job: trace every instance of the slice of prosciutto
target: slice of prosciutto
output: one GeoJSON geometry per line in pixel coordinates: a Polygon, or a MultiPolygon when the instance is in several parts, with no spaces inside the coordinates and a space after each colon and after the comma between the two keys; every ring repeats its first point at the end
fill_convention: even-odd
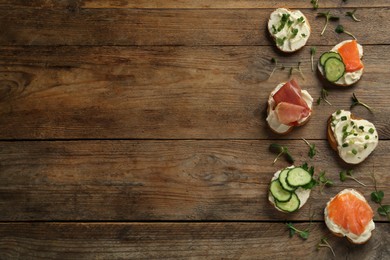
{"type": "Polygon", "coordinates": [[[298,121],[308,116],[311,110],[302,106],[289,103],[285,102],[281,102],[275,107],[276,114],[280,123],[293,126],[294,125],[298,125],[298,121]]]}
{"type": "Polygon", "coordinates": [[[273,96],[275,103],[275,111],[279,119],[280,123],[287,125],[298,125],[300,120],[306,117],[310,114],[311,110],[305,100],[302,98],[301,89],[295,79],[291,79],[290,81],[285,83],[273,96]]]}
{"type": "Polygon", "coordinates": [[[280,103],[281,102],[287,102],[292,104],[299,105],[304,107],[309,108],[307,104],[301,95],[301,89],[297,82],[296,83],[295,79],[292,79],[284,84],[273,96],[274,99],[276,103],[276,105],[280,103]]]}

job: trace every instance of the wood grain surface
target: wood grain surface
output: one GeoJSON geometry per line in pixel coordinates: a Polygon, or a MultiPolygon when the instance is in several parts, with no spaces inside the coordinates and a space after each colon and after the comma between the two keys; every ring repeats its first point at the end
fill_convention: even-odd
{"type": "Polygon", "coordinates": [[[390,204],[390,152],[389,97],[390,29],[386,22],[390,12],[390,3],[386,0],[319,0],[320,9],[314,11],[309,0],[274,1],[260,0],[137,0],[129,1],[107,0],[14,0],[0,0],[0,259],[270,259],[332,259],[332,253],[326,248],[316,249],[322,237],[327,237],[336,254],[336,259],[386,259],[390,253],[389,221],[377,213],[378,206],[369,199],[374,190],[372,174],[377,178],[377,188],[385,192],[383,204],[390,204]],[[275,155],[267,150],[271,142],[287,145],[294,156],[296,166],[306,162],[316,168],[315,178],[322,171],[335,182],[332,187],[314,188],[307,204],[295,214],[282,214],[267,202],[269,182],[275,171],[289,165],[283,159],[272,165],[275,155]],[[350,109],[352,92],[375,109],[373,113],[362,107],[352,108],[354,113],[373,122],[378,130],[380,142],[373,154],[360,165],[350,166],[342,162],[328,144],[326,138],[326,120],[336,109],[350,109]],[[288,70],[300,61],[304,77],[296,73],[292,75],[317,100],[323,87],[328,90],[331,104],[315,105],[311,121],[284,137],[270,133],[265,122],[267,97],[277,84],[290,79],[288,70]],[[350,187],[357,189],[366,197],[374,211],[375,231],[366,245],[353,245],[345,239],[331,235],[323,222],[323,210],[327,201],[341,190],[350,187]],[[354,33],[364,48],[365,73],[359,83],[349,88],[337,88],[327,85],[310,67],[310,47],[317,47],[316,62],[321,54],[349,36],[336,34],[334,30],[339,23],[354,33]],[[312,33],[307,46],[297,53],[286,55],[277,51],[265,28],[270,12],[278,6],[301,9],[310,21],[312,33]],[[299,228],[311,230],[309,239],[305,241],[296,236],[291,238],[285,223],[291,221],[299,228]],[[331,22],[324,36],[319,36],[325,21],[316,13],[329,11],[341,17],[339,22],[331,22]],[[339,181],[339,171],[353,168],[354,175],[368,186],[363,187],[352,180],[339,181]],[[316,145],[317,155],[311,160],[303,137],[316,145]],[[344,14],[355,9],[362,22],[355,22],[344,14]],[[281,67],[268,79],[273,67],[270,58],[277,58],[281,67]]]}
{"type": "MultiPolygon", "coordinates": [[[[269,16],[273,9],[118,9],[57,9],[9,8],[5,7],[0,9],[5,15],[0,17],[0,23],[3,27],[0,45],[123,45],[127,46],[150,45],[183,45],[187,46],[214,45],[222,46],[231,45],[237,46],[248,45],[271,45],[266,26],[269,16]]],[[[382,23],[390,14],[390,10],[384,7],[359,9],[359,18],[371,22],[357,23],[350,18],[345,16],[346,9],[336,9],[332,13],[341,17],[340,22],[344,25],[345,29],[353,32],[361,44],[390,44],[390,38],[386,27],[382,23]]],[[[311,9],[303,10],[309,21],[313,32],[308,42],[309,45],[334,45],[346,37],[333,33],[338,22],[332,22],[323,37],[319,36],[325,22],[324,18],[316,18],[317,12],[311,9]]]]}
{"type": "MultiPolygon", "coordinates": [[[[268,187],[274,172],[289,165],[283,160],[272,166],[272,162],[277,155],[268,151],[268,146],[272,141],[225,141],[221,140],[203,141],[196,140],[178,141],[73,141],[0,143],[1,168],[0,183],[0,197],[3,202],[0,207],[2,221],[53,220],[245,220],[274,220],[287,218],[300,221],[307,220],[312,213],[314,220],[323,220],[323,210],[328,200],[344,188],[353,186],[368,198],[374,190],[371,174],[375,174],[380,189],[389,190],[390,177],[387,170],[390,166],[390,141],[382,141],[372,156],[359,166],[351,167],[336,159],[336,154],[325,141],[313,141],[317,148],[319,154],[312,159],[307,158],[308,146],[302,141],[283,141],[291,150],[298,166],[306,161],[315,166],[317,176],[324,169],[335,184],[332,188],[314,189],[307,205],[294,214],[288,215],[276,211],[267,200],[268,187]],[[342,183],[339,179],[339,170],[354,169],[355,176],[368,186],[364,187],[351,180],[342,183]]],[[[383,217],[376,215],[377,221],[386,221],[383,217]]],[[[390,197],[385,197],[384,203],[390,202],[390,197]]],[[[373,208],[377,208],[376,204],[369,202],[373,208]]]]}
{"type": "Polygon", "coordinates": [[[344,238],[335,237],[329,233],[323,223],[306,223],[296,224],[297,228],[311,230],[309,237],[305,242],[298,237],[290,238],[285,223],[279,223],[66,223],[26,223],[4,224],[0,223],[0,258],[5,259],[41,259],[163,259],[191,258],[204,259],[277,259],[286,257],[286,250],[291,258],[304,259],[332,259],[333,255],[329,249],[323,248],[317,249],[317,245],[323,236],[327,236],[338,258],[347,257],[353,259],[386,259],[390,252],[388,245],[390,241],[388,234],[390,226],[386,223],[377,224],[374,237],[365,245],[361,246],[351,244],[344,238]]]}
{"type": "MultiPolygon", "coordinates": [[[[281,82],[289,79],[289,67],[296,67],[301,60],[305,79],[295,72],[294,76],[302,87],[310,92],[315,100],[320,96],[321,87],[327,87],[310,68],[309,46],[293,57],[285,57],[275,52],[272,47],[263,46],[219,47],[73,47],[64,46],[60,47],[0,47],[0,139],[105,138],[199,139],[255,139],[278,138],[268,130],[265,122],[268,94],[281,82]],[[286,70],[277,70],[271,79],[267,79],[273,67],[271,57],[277,57],[286,70]]],[[[313,116],[309,123],[283,138],[290,139],[325,139],[326,118],[337,109],[350,109],[352,92],[375,109],[374,115],[361,107],[353,108],[354,113],[373,122],[377,126],[380,139],[390,139],[390,126],[386,119],[390,113],[388,98],[390,77],[386,60],[390,60],[390,47],[386,45],[376,46],[365,46],[365,73],[357,86],[346,88],[328,88],[332,107],[324,103],[314,107],[313,116]]],[[[329,50],[330,46],[319,47],[316,62],[320,54],[329,50]]]]}
{"type": "MultiPolygon", "coordinates": [[[[301,8],[310,9],[312,6],[309,0],[296,0],[286,1],[264,0],[193,0],[131,0],[127,1],[109,0],[38,0],[34,1],[24,0],[0,0],[0,7],[21,7],[44,8],[66,8],[74,10],[88,8],[126,8],[149,9],[163,9],[167,8],[171,9],[175,8],[186,9],[215,9],[240,9],[263,8],[275,8],[276,6],[280,6],[292,8],[301,8]]],[[[346,8],[367,7],[388,7],[388,3],[387,0],[377,0],[373,1],[361,0],[348,1],[332,0],[320,0],[319,4],[320,8],[338,8],[342,7],[346,8]]]]}

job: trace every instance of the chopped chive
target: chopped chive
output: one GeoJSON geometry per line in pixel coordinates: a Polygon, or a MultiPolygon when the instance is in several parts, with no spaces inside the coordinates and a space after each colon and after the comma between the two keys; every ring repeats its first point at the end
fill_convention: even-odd
{"type": "Polygon", "coordinates": [[[356,149],[352,149],[351,153],[352,152],[355,156],[357,154],[357,150],[356,149]]]}
{"type": "Polygon", "coordinates": [[[363,132],[364,129],[364,126],[359,126],[359,130],[360,128],[363,132]]]}
{"type": "Polygon", "coordinates": [[[369,133],[373,134],[374,133],[374,129],[372,128],[370,128],[369,131],[369,133]]]}
{"type": "Polygon", "coordinates": [[[348,147],[350,145],[347,143],[345,143],[341,146],[344,147],[348,147]]]}
{"type": "Polygon", "coordinates": [[[347,128],[348,130],[348,125],[345,125],[342,130],[342,132],[346,132],[347,128]]]}
{"type": "Polygon", "coordinates": [[[365,144],[364,147],[364,149],[367,149],[368,145],[369,144],[365,144]]]}
{"type": "Polygon", "coordinates": [[[369,135],[366,135],[365,138],[367,140],[370,138],[369,135]]]}
{"type": "Polygon", "coordinates": [[[342,116],[341,119],[343,121],[347,120],[347,117],[346,116],[342,116]]]}
{"type": "Polygon", "coordinates": [[[341,110],[337,110],[336,114],[338,115],[341,114],[341,110]]]}

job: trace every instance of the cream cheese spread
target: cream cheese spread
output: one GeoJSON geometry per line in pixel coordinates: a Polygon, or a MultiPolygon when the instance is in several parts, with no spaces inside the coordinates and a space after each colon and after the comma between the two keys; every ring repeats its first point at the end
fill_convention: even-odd
{"type": "MultiPolygon", "coordinates": [[[[275,109],[276,105],[275,101],[273,97],[277,92],[279,89],[283,87],[286,82],[283,82],[278,85],[271,93],[269,97],[268,102],[269,112],[267,117],[266,120],[272,130],[280,134],[286,133],[292,126],[287,125],[280,123],[280,122],[276,113],[275,109]]],[[[313,100],[311,96],[306,90],[302,90],[301,93],[302,97],[305,101],[310,109],[312,108],[313,100]]],[[[309,116],[305,117],[298,121],[298,124],[305,122],[311,114],[310,112],[309,116]]]]}
{"type": "MultiPolygon", "coordinates": [[[[300,208],[306,203],[310,196],[311,190],[309,189],[303,189],[301,186],[294,191],[295,193],[298,197],[300,201],[300,205],[299,208],[300,208]]],[[[272,205],[274,205],[276,209],[282,212],[285,212],[275,206],[275,200],[271,193],[269,191],[268,198],[268,199],[272,205]]],[[[279,176],[282,170],[280,170],[276,172],[271,180],[271,182],[279,178],[279,176]]],[[[295,168],[295,166],[293,165],[286,168],[289,169],[295,168]]]]}
{"type": "Polygon", "coordinates": [[[311,33],[311,29],[308,21],[304,14],[301,11],[297,10],[292,11],[284,8],[279,8],[271,13],[268,23],[268,29],[270,33],[276,42],[276,46],[281,50],[285,52],[293,52],[299,49],[305,45],[311,33]]]}
{"type": "MultiPolygon", "coordinates": [[[[327,204],[327,205],[324,211],[325,221],[325,222],[327,226],[331,231],[335,233],[342,234],[350,239],[355,243],[361,244],[362,243],[366,242],[371,236],[371,232],[375,229],[375,225],[372,219],[366,227],[364,232],[362,234],[358,235],[348,231],[334,223],[333,220],[328,217],[328,210],[327,210],[329,203],[332,201],[333,197],[327,204]]],[[[347,193],[352,193],[358,198],[363,201],[367,200],[358,192],[353,189],[346,189],[342,191],[337,195],[341,195],[347,193]]]]}
{"type": "MultiPolygon", "coordinates": [[[[358,70],[353,72],[345,72],[345,73],[340,79],[335,82],[334,83],[334,84],[339,85],[351,85],[357,82],[361,77],[363,73],[364,68],[362,68],[358,70]]],[[[347,40],[338,44],[331,49],[332,52],[338,52],[338,50],[343,44],[353,41],[351,40],[347,40]]],[[[359,53],[360,59],[363,57],[363,49],[362,45],[358,44],[357,45],[359,53]]],[[[318,63],[318,68],[322,75],[325,75],[324,70],[320,63],[318,63]]]]}
{"type": "Polygon", "coordinates": [[[374,125],[369,121],[362,119],[351,119],[351,112],[343,110],[339,110],[332,114],[331,126],[332,131],[337,143],[337,147],[339,155],[345,162],[352,164],[358,164],[367,158],[374,150],[378,144],[378,134],[374,125]]]}

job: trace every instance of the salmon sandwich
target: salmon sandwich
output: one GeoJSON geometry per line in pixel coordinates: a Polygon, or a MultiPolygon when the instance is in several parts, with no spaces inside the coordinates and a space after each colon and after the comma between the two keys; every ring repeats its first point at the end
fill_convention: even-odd
{"type": "Polygon", "coordinates": [[[338,44],[328,52],[323,53],[319,59],[318,68],[320,73],[326,80],[335,85],[340,86],[349,86],[359,81],[363,74],[364,66],[362,61],[363,53],[363,47],[354,40],[348,40],[342,42],[338,44]]]}
{"type": "Polygon", "coordinates": [[[346,236],[350,242],[357,244],[363,244],[369,240],[375,227],[373,220],[373,211],[362,194],[353,189],[345,189],[340,192],[328,202],[324,211],[325,223],[331,232],[338,236],[346,236]]]}

